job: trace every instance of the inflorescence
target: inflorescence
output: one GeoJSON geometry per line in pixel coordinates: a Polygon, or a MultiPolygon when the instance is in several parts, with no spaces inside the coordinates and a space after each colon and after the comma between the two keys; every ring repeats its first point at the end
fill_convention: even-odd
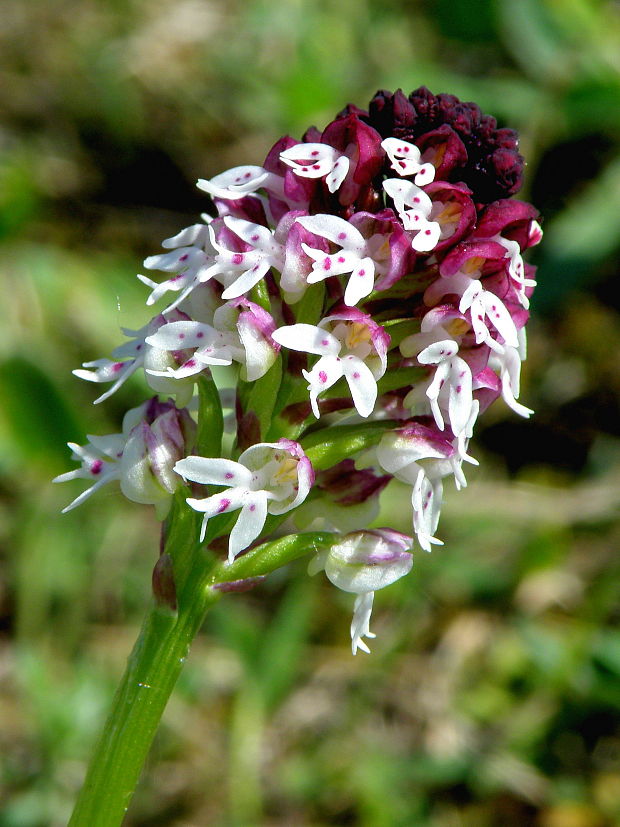
{"type": "Polygon", "coordinates": [[[377,92],[366,112],[350,104],[321,132],[313,127],[299,140],[283,136],[268,153],[263,165],[239,165],[197,185],[210,197],[215,213],[163,242],[164,252],[145,259],[144,268],[165,273],[163,281],[137,276],[151,291],[146,303],[166,305],[142,330],[123,330],[127,338],[108,358],[87,363],[74,373],[87,381],[112,384],[96,401],[103,401],[140,368],[157,396],[126,414],[121,434],[93,437],[85,447],[69,444],[82,467],[55,478],[58,482],[81,477],[93,483],[64,510],[77,506],[107,481],[117,479],[129,500],[154,504],[161,519],[166,516],[174,491],[191,481],[192,485],[187,505],[203,514],[201,542],[213,517],[239,511],[228,539],[229,560],[273,534],[264,533],[269,516],[290,514],[297,528],[319,525],[341,534],[330,549],[315,555],[309,570],[323,569],[334,584],[357,595],[351,632],[353,648],[366,651],[373,592],[410,571],[413,538],[390,529],[367,529],[378,513],[378,495],[393,477],[411,486],[413,534],[424,551],[436,544],[444,478],[453,476],[457,490],[465,486],[464,463],[478,464],[467,450],[478,416],[500,396],[521,417],[532,412],[518,401],[520,368],[526,353],[525,329],[535,270],[521,255],[542,238],[535,208],[511,197],[521,188],[523,164],[515,131],[500,128],[474,104],[421,88],[410,94],[377,92]],[[237,366],[235,398],[225,386],[217,391],[227,415],[228,449],[219,456],[195,456],[196,428],[193,403],[201,377],[211,377],[211,366],[237,366]],[[350,425],[377,422],[376,437],[330,459],[330,467],[314,467],[305,447],[308,439],[314,446],[344,423],[350,425]]]}

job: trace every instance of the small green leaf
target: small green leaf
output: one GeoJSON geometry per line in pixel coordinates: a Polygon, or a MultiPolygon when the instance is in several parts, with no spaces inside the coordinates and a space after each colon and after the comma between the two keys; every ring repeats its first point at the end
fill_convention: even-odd
{"type": "Polygon", "coordinates": [[[282,358],[278,357],[274,363],[264,376],[252,383],[239,381],[239,391],[243,406],[245,412],[253,412],[257,417],[260,427],[261,438],[267,432],[272,421],[273,413],[282,378],[282,358]]]}
{"type": "Polygon", "coordinates": [[[313,325],[317,325],[323,315],[323,310],[325,294],[325,285],[323,281],[309,287],[295,308],[295,317],[297,323],[304,323],[313,325]]]}
{"type": "Polygon", "coordinates": [[[385,432],[395,427],[395,423],[388,420],[355,425],[344,425],[318,431],[311,434],[303,441],[303,446],[315,470],[322,470],[330,467],[346,458],[369,448],[378,442],[385,432]]]}
{"type": "Polygon", "coordinates": [[[251,300],[270,313],[271,307],[266,279],[262,279],[251,289],[251,300]]]}
{"type": "Polygon", "coordinates": [[[410,367],[408,368],[388,369],[387,373],[377,382],[379,395],[404,387],[412,386],[427,374],[428,369],[424,367],[410,367]]]}
{"type": "Polygon", "coordinates": [[[211,375],[201,375],[198,381],[199,401],[198,430],[196,450],[199,455],[209,457],[221,457],[221,451],[223,428],[223,416],[219,392],[211,375]]]}
{"type": "Polygon", "coordinates": [[[264,575],[268,574],[294,560],[307,554],[318,552],[330,547],[341,540],[341,535],[329,532],[311,532],[300,534],[293,534],[260,545],[241,556],[230,565],[221,565],[215,570],[211,585],[264,575]]]}

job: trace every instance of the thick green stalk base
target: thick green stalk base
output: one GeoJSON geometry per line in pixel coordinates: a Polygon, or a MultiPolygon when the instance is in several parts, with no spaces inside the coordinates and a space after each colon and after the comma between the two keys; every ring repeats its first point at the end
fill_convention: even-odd
{"type": "MultiPolygon", "coordinates": [[[[68,827],[118,827],[123,820],[166,705],[188,654],[190,645],[201,626],[208,610],[225,591],[241,590],[255,578],[263,576],[297,558],[329,546],[334,540],[334,535],[327,533],[312,533],[285,537],[262,545],[245,554],[231,565],[214,561],[208,553],[187,542],[188,530],[187,521],[194,517],[187,507],[184,512],[177,512],[171,526],[167,547],[174,548],[176,540],[185,539],[185,547],[179,542],[172,567],[166,576],[181,584],[178,611],[161,601],[150,610],[131,656],[77,802],[68,827]]],[[[155,594],[166,595],[169,603],[175,587],[160,582],[155,594]]],[[[195,526],[192,526],[191,538],[196,536],[195,526]]]]}
{"type": "Polygon", "coordinates": [[[191,643],[202,623],[209,607],[219,596],[209,589],[203,596],[203,604],[179,618],[155,606],[147,615],[139,638],[129,659],[126,671],[115,697],[110,715],[101,738],[70,822],[70,827],[110,827],[120,824],[126,812],[164,710],[185,661],[191,643]]]}

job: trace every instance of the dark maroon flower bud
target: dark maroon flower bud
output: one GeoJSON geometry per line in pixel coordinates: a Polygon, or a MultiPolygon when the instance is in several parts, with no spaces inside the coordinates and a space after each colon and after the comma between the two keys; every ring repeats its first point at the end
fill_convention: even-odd
{"type": "Polygon", "coordinates": [[[377,497],[391,479],[391,475],[377,475],[371,468],[356,470],[353,459],[345,459],[333,467],[318,473],[316,483],[319,488],[329,494],[338,505],[349,506],[364,502],[371,497],[377,497]]]}

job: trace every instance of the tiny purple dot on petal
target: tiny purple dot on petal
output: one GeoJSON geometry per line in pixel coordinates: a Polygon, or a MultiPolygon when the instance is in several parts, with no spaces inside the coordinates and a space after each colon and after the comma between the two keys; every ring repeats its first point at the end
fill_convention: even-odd
{"type": "Polygon", "coordinates": [[[204,336],[204,332],[202,331],[200,331],[196,333],[198,339],[203,338],[204,336]]]}
{"type": "Polygon", "coordinates": [[[321,342],[321,345],[326,346],[330,343],[328,341],[327,339],[323,339],[321,342]]]}
{"type": "Polygon", "coordinates": [[[362,277],[365,275],[365,271],[364,269],[360,269],[358,272],[358,275],[362,277]]]}
{"type": "Polygon", "coordinates": [[[318,156],[319,155],[319,151],[317,150],[315,150],[311,152],[311,156],[314,157],[318,156]]]}
{"type": "Polygon", "coordinates": [[[218,508],[218,513],[221,513],[227,509],[231,502],[229,499],[223,498],[220,502],[218,508]]]}
{"type": "Polygon", "coordinates": [[[91,465],[89,470],[91,474],[96,475],[100,473],[103,467],[103,460],[95,460],[91,465]]]}
{"type": "Polygon", "coordinates": [[[331,269],[332,264],[331,257],[330,259],[329,257],[324,259],[323,266],[324,269],[327,270],[331,269]]]}
{"type": "Polygon", "coordinates": [[[190,359],[184,363],[183,367],[188,368],[190,368],[196,366],[196,362],[194,359],[190,359]]]}
{"type": "Polygon", "coordinates": [[[225,478],[228,479],[232,479],[234,478],[234,474],[232,472],[228,472],[225,474],[225,478]]]}
{"type": "Polygon", "coordinates": [[[179,259],[180,262],[183,262],[187,260],[188,258],[188,254],[183,254],[179,259]]]}
{"type": "Polygon", "coordinates": [[[244,258],[243,254],[238,253],[233,255],[232,259],[232,263],[236,265],[238,265],[242,263],[244,259],[244,258]]]}
{"type": "Polygon", "coordinates": [[[251,173],[249,171],[245,173],[244,177],[245,179],[249,179],[251,177],[251,173]]]}
{"type": "Polygon", "coordinates": [[[316,169],[320,169],[320,165],[318,164],[314,164],[312,168],[316,170],[316,169]]]}
{"type": "Polygon", "coordinates": [[[256,510],[256,506],[255,504],[251,504],[249,509],[252,513],[253,512],[256,510]]]}
{"type": "Polygon", "coordinates": [[[251,236],[251,241],[255,242],[259,240],[259,236],[258,234],[254,234],[256,235],[251,236]]]}
{"type": "Polygon", "coordinates": [[[319,377],[320,382],[323,383],[327,382],[327,375],[325,371],[320,371],[318,375],[319,377]]]}
{"type": "Polygon", "coordinates": [[[414,203],[420,203],[420,198],[416,196],[416,197],[413,198],[414,203]]]}
{"type": "Polygon", "coordinates": [[[342,232],[338,234],[338,240],[344,240],[347,238],[347,234],[344,232],[342,232]]]}
{"type": "Polygon", "coordinates": [[[360,377],[360,376],[359,372],[354,372],[353,374],[353,378],[355,379],[359,379],[360,377]]]}
{"type": "Polygon", "coordinates": [[[341,256],[339,256],[337,260],[338,260],[339,263],[344,263],[345,261],[345,257],[341,256]]]}
{"type": "Polygon", "coordinates": [[[456,390],[457,395],[459,392],[460,394],[462,390],[462,386],[461,385],[457,385],[455,390],[456,390]]]}

